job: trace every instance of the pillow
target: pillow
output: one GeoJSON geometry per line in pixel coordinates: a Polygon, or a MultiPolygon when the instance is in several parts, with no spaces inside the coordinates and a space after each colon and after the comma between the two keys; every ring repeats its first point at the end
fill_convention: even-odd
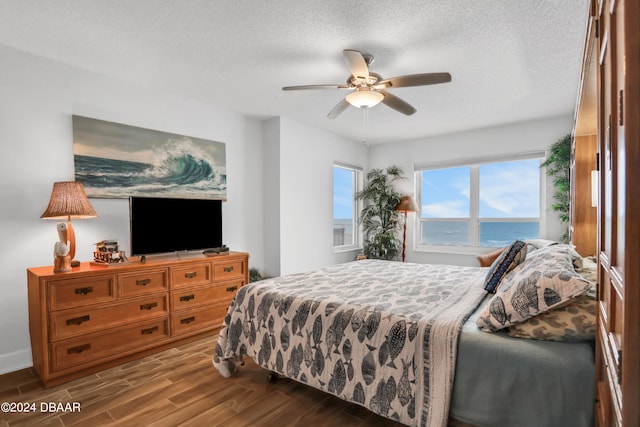
{"type": "Polygon", "coordinates": [[[504,247],[499,249],[492,252],[480,255],[479,254],[476,258],[479,262],[481,267],[488,267],[492,265],[499,255],[503,253],[506,248],[507,247],[504,247]]]}
{"type": "Polygon", "coordinates": [[[513,243],[499,255],[491,265],[485,279],[485,290],[492,293],[495,293],[501,281],[508,273],[525,260],[527,252],[527,247],[524,242],[517,240],[513,243]]]}
{"type": "Polygon", "coordinates": [[[563,244],[559,243],[557,244],[551,245],[530,251],[528,253],[530,259],[541,257],[555,256],[555,254],[563,254],[557,256],[569,256],[575,268],[582,268],[583,259],[574,248],[574,246],[567,244],[563,244]]]}
{"type": "Polygon", "coordinates": [[[477,319],[477,325],[481,330],[492,332],[524,321],[534,316],[560,306],[569,304],[573,298],[588,292],[591,284],[575,271],[569,253],[565,251],[556,251],[548,253],[544,256],[532,256],[544,248],[534,252],[530,258],[515,268],[512,272],[505,276],[499,288],[477,319]]]}
{"type": "Polygon", "coordinates": [[[597,309],[595,283],[593,284],[587,294],[576,297],[569,305],[559,307],[533,317],[519,324],[513,325],[508,328],[507,334],[513,337],[541,340],[546,340],[568,342],[590,341],[595,339],[596,329],[596,313],[597,309]]]}
{"type": "Polygon", "coordinates": [[[527,239],[523,241],[527,244],[528,248],[528,252],[529,252],[549,246],[558,244],[558,242],[550,240],[542,239],[527,239]]]}

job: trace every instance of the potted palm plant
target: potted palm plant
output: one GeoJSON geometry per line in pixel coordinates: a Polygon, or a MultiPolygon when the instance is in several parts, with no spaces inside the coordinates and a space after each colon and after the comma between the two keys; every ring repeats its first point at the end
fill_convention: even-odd
{"type": "MultiPolygon", "coordinates": [[[[549,147],[549,151],[548,158],[540,165],[547,168],[546,172],[548,176],[552,177],[555,190],[554,197],[556,201],[552,206],[553,211],[558,212],[560,221],[565,224],[570,221],[570,197],[571,177],[570,173],[571,153],[571,135],[569,133],[549,147]]],[[[564,233],[561,237],[562,242],[568,242],[570,238],[569,231],[569,227],[567,226],[564,233]]]]}
{"type": "Polygon", "coordinates": [[[358,217],[364,234],[364,255],[368,258],[391,260],[396,258],[399,254],[401,249],[401,243],[397,234],[400,226],[400,215],[395,209],[400,200],[401,196],[394,187],[393,183],[404,178],[402,169],[396,166],[391,166],[385,169],[372,169],[367,175],[367,184],[363,189],[355,194],[355,199],[364,201],[364,206],[358,217]]]}

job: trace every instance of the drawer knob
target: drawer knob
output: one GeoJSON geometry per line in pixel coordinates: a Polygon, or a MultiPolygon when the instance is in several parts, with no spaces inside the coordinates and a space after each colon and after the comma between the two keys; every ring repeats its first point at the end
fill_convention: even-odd
{"type": "Polygon", "coordinates": [[[75,290],[75,294],[81,295],[83,296],[88,294],[89,293],[93,292],[93,287],[85,287],[81,288],[76,288],[75,290]]]}
{"type": "Polygon", "coordinates": [[[144,304],[140,305],[140,310],[150,310],[158,306],[158,304],[157,302],[153,302],[153,303],[144,304]]]}
{"type": "Polygon", "coordinates": [[[197,276],[197,272],[186,272],[185,274],[185,278],[190,279],[195,278],[197,276]]]}
{"type": "Polygon", "coordinates": [[[70,348],[67,350],[67,354],[79,354],[86,350],[90,349],[91,347],[92,346],[88,343],[79,346],[70,348]]]}
{"type": "Polygon", "coordinates": [[[195,295],[193,294],[191,294],[189,295],[182,296],[178,299],[182,302],[187,302],[193,299],[195,299],[195,295]]]}
{"type": "Polygon", "coordinates": [[[226,292],[235,292],[238,288],[238,286],[236,285],[234,286],[228,287],[226,288],[226,292]]]}
{"type": "Polygon", "coordinates": [[[90,315],[86,315],[81,317],[69,319],[66,322],[67,325],[78,325],[82,324],[82,323],[90,320],[90,315]]]}
{"type": "Polygon", "coordinates": [[[136,281],[136,285],[139,286],[145,286],[151,282],[151,279],[147,278],[145,279],[137,279],[136,281]]]}
{"type": "Polygon", "coordinates": [[[142,329],[141,332],[142,335],[149,335],[158,330],[159,329],[158,326],[155,326],[150,328],[144,329],[142,329]]]}
{"type": "Polygon", "coordinates": [[[227,273],[231,272],[235,269],[234,268],[233,266],[227,266],[229,267],[224,267],[224,272],[227,273]]]}
{"type": "Polygon", "coordinates": [[[191,317],[185,318],[180,320],[180,323],[183,324],[188,324],[194,321],[195,321],[195,316],[193,316],[191,317]]]}

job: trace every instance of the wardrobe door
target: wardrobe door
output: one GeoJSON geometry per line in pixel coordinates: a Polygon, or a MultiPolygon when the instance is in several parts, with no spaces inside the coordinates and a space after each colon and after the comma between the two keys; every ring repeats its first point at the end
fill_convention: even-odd
{"type": "Polygon", "coordinates": [[[599,29],[599,92],[598,137],[600,196],[598,211],[599,235],[598,250],[599,273],[598,288],[598,332],[596,342],[597,385],[598,399],[596,415],[597,424],[601,426],[640,426],[639,392],[640,374],[640,294],[639,239],[637,213],[640,202],[640,175],[638,171],[640,162],[638,113],[640,105],[639,77],[640,35],[637,24],[640,8],[637,1],[601,0],[596,3],[599,29]]]}

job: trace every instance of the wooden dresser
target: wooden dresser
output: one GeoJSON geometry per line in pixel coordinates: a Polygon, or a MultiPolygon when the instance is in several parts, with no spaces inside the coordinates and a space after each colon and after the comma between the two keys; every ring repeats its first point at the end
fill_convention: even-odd
{"type": "Polygon", "coordinates": [[[27,269],[30,333],[34,368],[46,386],[58,384],[163,350],[171,346],[210,335],[220,328],[230,302],[238,289],[248,282],[248,253],[232,253],[210,257],[199,255],[180,260],[159,259],[107,267],[83,263],[68,273],[53,273],[53,266],[27,269]]]}

